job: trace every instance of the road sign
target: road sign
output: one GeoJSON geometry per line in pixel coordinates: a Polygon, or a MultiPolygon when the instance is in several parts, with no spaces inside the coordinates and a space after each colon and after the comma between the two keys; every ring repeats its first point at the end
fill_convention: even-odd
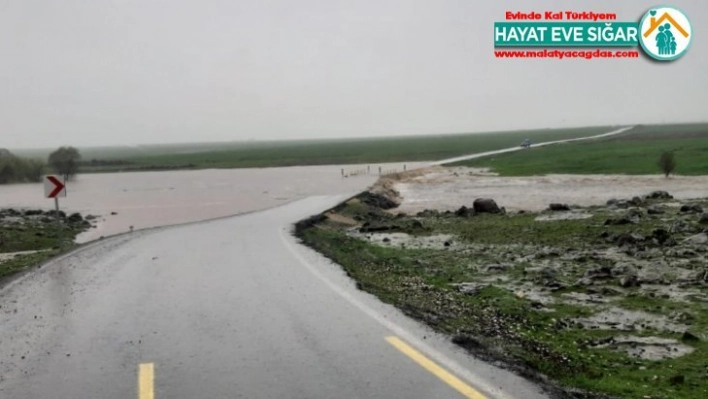
{"type": "Polygon", "coordinates": [[[44,176],[44,192],[46,198],[53,198],[66,197],[66,187],[62,180],[58,176],[52,175],[44,176]]]}

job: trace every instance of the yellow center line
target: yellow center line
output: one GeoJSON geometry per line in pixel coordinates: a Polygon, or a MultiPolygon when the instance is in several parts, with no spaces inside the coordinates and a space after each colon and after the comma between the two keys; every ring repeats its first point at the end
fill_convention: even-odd
{"type": "Polygon", "coordinates": [[[394,336],[390,336],[385,339],[397,349],[417,363],[426,370],[440,379],[463,395],[466,399],[487,399],[484,395],[450,373],[432,361],[400,339],[394,336]]]}
{"type": "Polygon", "coordinates": [[[154,363],[144,363],[139,365],[138,382],[138,399],[154,399],[154,363]]]}

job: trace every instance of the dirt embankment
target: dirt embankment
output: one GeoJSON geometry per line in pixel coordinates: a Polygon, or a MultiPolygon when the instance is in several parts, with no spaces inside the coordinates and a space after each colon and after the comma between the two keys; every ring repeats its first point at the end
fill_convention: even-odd
{"type": "MultiPolygon", "coordinates": [[[[384,176],[380,178],[371,186],[367,192],[373,194],[384,197],[393,203],[398,207],[403,203],[404,199],[397,187],[397,186],[420,179],[431,173],[444,170],[444,168],[439,166],[433,166],[396,173],[384,176]]],[[[384,209],[389,209],[393,207],[383,208],[384,209]]]]}

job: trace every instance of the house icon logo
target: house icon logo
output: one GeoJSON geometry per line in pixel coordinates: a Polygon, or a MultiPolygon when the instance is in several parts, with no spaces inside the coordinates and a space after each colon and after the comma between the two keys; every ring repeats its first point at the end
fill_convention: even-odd
{"type": "Polygon", "coordinates": [[[664,61],[669,61],[677,59],[684,55],[690,46],[692,39],[692,30],[690,22],[685,13],[675,8],[666,6],[662,6],[649,10],[643,17],[639,25],[639,41],[643,49],[648,55],[657,60],[664,61]]]}

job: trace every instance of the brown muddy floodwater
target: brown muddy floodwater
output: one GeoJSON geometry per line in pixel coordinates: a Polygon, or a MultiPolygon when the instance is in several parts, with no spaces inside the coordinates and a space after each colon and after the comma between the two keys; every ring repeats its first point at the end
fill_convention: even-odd
{"type": "MultiPolygon", "coordinates": [[[[60,198],[60,209],[68,213],[79,212],[85,216],[89,214],[98,216],[98,225],[77,237],[77,242],[82,243],[106,236],[127,232],[132,225],[135,230],[146,228],[198,221],[269,208],[309,196],[322,195],[354,194],[367,188],[377,180],[380,166],[384,172],[403,171],[403,163],[390,164],[371,164],[369,174],[366,165],[341,165],[240,169],[218,169],[191,171],[138,172],[80,175],[68,185],[67,198],[60,198]],[[342,177],[342,168],[347,176],[342,177]]],[[[54,209],[54,201],[43,197],[43,184],[0,185],[0,207],[54,209]]],[[[405,163],[407,170],[424,165],[420,163],[405,163]]]]}
{"type": "Polygon", "coordinates": [[[603,205],[610,199],[628,199],[658,190],[667,191],[677,199],[708,198],[708,176],[673,176],[669,178],[659,175],[554,175],[519,177],[501,177],[482,169],[459,167],[444,168],[434,167],[424,174],[419,174],[409,179],[397,182],[394,187],[403,199],[398,211],[411,214],[427,209],[446,210],[455,210],[464,205],[470,207],[476,198],[491,198],[508,210],[542,211],[548,207],[550,203],[564,203],[581,206],[603,205]]]}

